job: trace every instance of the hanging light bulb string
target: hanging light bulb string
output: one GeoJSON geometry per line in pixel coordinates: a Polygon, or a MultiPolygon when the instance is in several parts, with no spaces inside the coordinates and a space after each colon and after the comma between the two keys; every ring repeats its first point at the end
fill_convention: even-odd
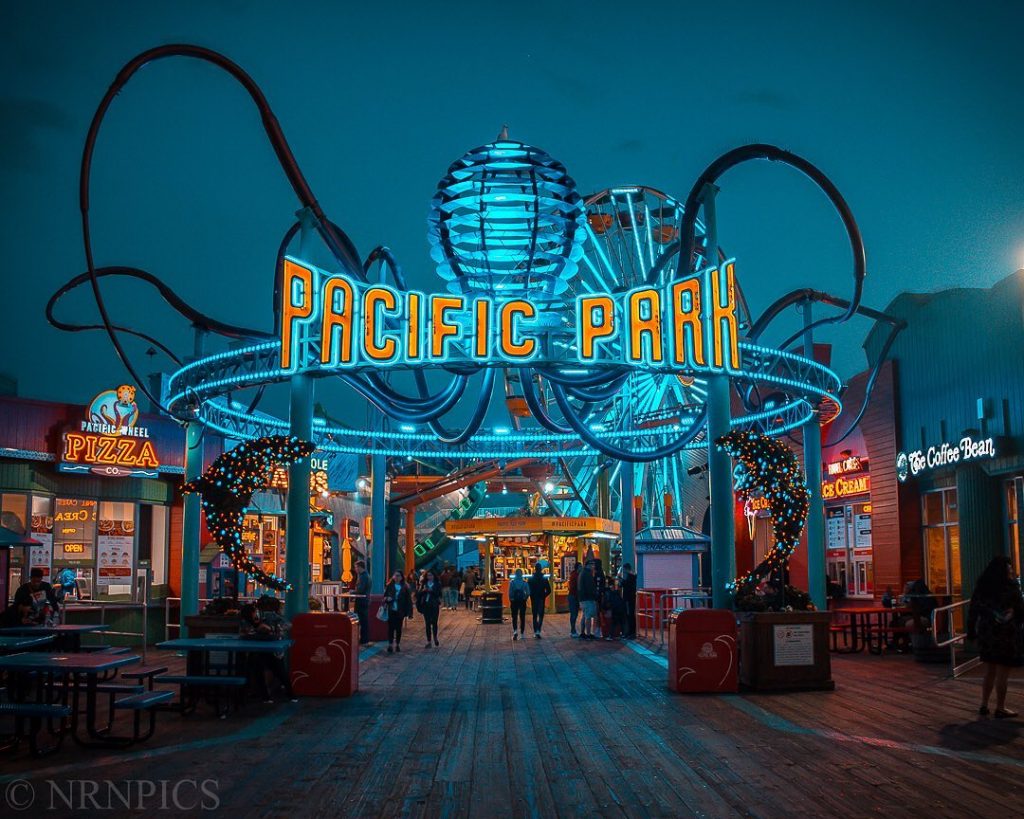
{"type": "MultiPolygon", "coordinates": [[[[745,501],[758,491],[767,503],[771,518],[774,543],[761,562],[751,572],[736,578],[731,587],[741,607],[754,596],[762,581],[774,575],[784,577],[787,564],[798,545],[807,518],[809,507],[809,495],[803,470],[793,452],[782,442],[759,433],[745,430],[735,430],[715,441],[716,445],[728,453],[736,462],[734,470],[734,485],[738,497],[745,501]]],[[[807,605],[806,594],[800,593],[798,597],[801,604],[807,605]]]]}
{"type": "Polygon", "coordinates": [[[218,457],[200,477],[185,484],[183,488],[184,493],[199,492],[202,497],[202,505],[210,533],[236,569],[249,575],[258,584],[277,591],[290,591],[292,587],[284,578],[257,565],[248,554],[242,540],[242,533],[246,507],[251,503],[252,494],[269,486],[274,467],[292,464],[310,456],[315,448],[315,444],[290,436],[269,436],[243,443],[218,457]]]}

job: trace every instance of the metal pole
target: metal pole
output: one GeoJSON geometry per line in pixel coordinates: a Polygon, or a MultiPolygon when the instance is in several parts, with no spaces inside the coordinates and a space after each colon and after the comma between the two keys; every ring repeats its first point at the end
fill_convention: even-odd
{"type": "MultiPolygon", "coordinates": [[[[715,441],[729,433],[731,417],[729,376],[723,373],[715,373],[707,376],[708,428],[708,453],[711,512],[712,603],[714,608],[732,608],[732,594],[729,586],[735,579],[736,568],[733,506],[732,465],[730,456],[716,445],[715,441]]],[[[715,198],[718,189],[710,184],[705,186],[702,194],[707,243],[705,254],[709,266],[718,266],[718,242],[715,198]]],[[[708,304],[705,309],[710,311],[712,305],[708,304]]]]}
{"type": "Polygon", "coordinates": [[[372,590],[376,593],[382,593],[386,584],[387,561],[386,508],[386,455],[376,454],[371,457],[371,529],[370,559],[372,590]]]}
{"type": "MultiPolygon", "coordinates": [[[[826,585],[825,536],[822,491],[822,453],[821,430],[818,418],[818,410],[815,409],[810,420],[802,428],[804,448],[804,466],[808,490],[809,509],[806,526],[808,557],[808,590],[814,606],[822,612],[827,608],[826,585]]],[[[814,361],[814,351],[812,323],[812,303],[808,300],[803,303],[804,337],[804,356],[814,361]]]]}
{"type": "MultiPolygon", "coordinates": [[[[190,493],[183,497],[182,537],[181,593],[179,621],[181,637],[188,637],[185,618],[198,614],[199,600],[199,569],[201,522],[201,499],[199,493],[190,493]]],[[[185,424],[185,439],[184,478],[185,482],[199,478],[203,471],[203,426],[197,420],[185,424]]],[[[204,353],[205,331],[196,326],[194,337],[194,359],[200,359],[204,353]]]]}
{"type": "MultiPolygon", "coordinates": [[[[311,466],[309,457],[292,463],[288,469],[288,491],[286,507],[286,540],[285,577],[291,588],[285,598],[285,616],[290,620],[296,615],[308,611],[309,591],[310,486],[311,466]]],[[[311,441],[314,404],[314,381],[307,373],[297,373],[292,376],[290,384],[290,435],[305,441],[311,441]]],[[[305,209],[297,214],[301,223],[299,254],[307,259],[312,251],[312,243],[316,233],[316,222],[309,210],[305,209]]]]}
{"type": "Polygon", "coordinates": [[[406,515],[406,533],[405,556],[405,572],[407,576],[411,573],[415,571],[415,555],[416,539],[415,520],[416,506],[410,506],[405,509],[406,515]]]}
{"type": "Polygon", "coordinates": [[[620,494],[621,498],[620,531],[622,547],[621,552],[621,560],[623,564],[635,565],[634,496],[634,469],[631,463],[621,462],[620,467],[620,494]]]}

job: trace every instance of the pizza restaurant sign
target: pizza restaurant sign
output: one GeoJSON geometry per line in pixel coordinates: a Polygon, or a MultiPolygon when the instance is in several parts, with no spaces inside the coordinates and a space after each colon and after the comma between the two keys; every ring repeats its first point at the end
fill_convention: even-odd
{"type": "Polygon", "coordinates": [[[910,477],[915,477],[924,471],[954,466],[963,463],[995,458],[997,454],[996,444],[992,438],[976,440],[970,436],[965,436],[957,443],[944,442],[937,446],[931,446],[926,449],[899,453],[896,463],[898,479],[903,483],[910,477]]]}
{"type": "Polygon", "coordinates": [[[100,393],[93,399],[77,429],[70,429],[63,434],[61,459],[57,467],[62,472],[95,474],[106,476],[157,477],[159,462],[148,429],[138,424],[140,413],[135,400],[135,387],[128,385],[121,386],[100,393]]]}

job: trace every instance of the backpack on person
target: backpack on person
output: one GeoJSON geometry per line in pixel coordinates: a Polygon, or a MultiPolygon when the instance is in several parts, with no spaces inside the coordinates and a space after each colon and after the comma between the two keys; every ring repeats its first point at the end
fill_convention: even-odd
{"type": "Polygon", "coordinates": [[[525,603],[528,596],[528,588],[523,580],[518,582],[510,584],[509,593],[510,602],[521,603],[525,603]]]}

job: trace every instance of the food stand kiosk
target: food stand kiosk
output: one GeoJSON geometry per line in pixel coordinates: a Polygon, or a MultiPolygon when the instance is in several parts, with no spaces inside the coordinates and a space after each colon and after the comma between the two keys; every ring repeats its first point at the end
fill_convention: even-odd
{"type": "Polygon", "coordinates": [[[549,612],[563,612],[568,610],[567,578],[576,564],[582,562],[589,555],[603,559],[606,571],[610,544],[618,539],[620,530],[619,522],[596,517],[582,517],[525,516],[509,518],[473,518],[465,520],[450,520],[444,525],[448,538],[475,540],[484,560],[484,591],[499,590],[507,604],[509,581],[516,569],[522,569],[525,578],[533,573],[535,564],[541,562],[552,585],[552,594],[546,607],[549,612]]]}

